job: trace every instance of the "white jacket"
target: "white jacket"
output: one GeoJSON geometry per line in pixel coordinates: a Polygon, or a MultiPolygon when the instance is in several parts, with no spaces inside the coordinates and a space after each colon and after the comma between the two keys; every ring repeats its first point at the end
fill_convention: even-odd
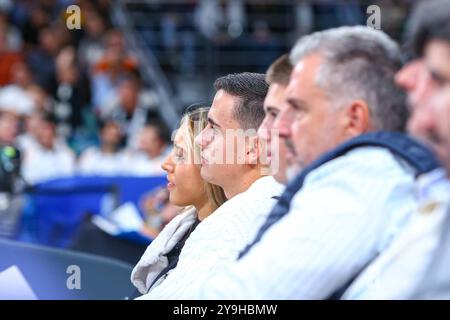
{"type": "MultiPolygon", "coordinates": [[[[169,272],[163,281],[159,281],[151,289],[149,293],[140,298],[145,299],[191,299],[196,296],[201,286],[208,278],[226,268],[237,259],[239,253],[255,236],[276,202],[275,198],[281,194],[284,187],[275,181],[273,177],[267,176],[259,179],[253,183],[247,191],[237,195],[226,202],[213,213],[202,221],[187,239],[179,257],[179,261],[177,267],[169,272]]],[[[152,274],[146,275],[146,269],[143,269],[143,262],[152,260],[152,256],[158,254],[149,247],[140,261],[135,268],[132,275],[133,283],[140,283],[140,289],[147,289],[141,285],[151,283],[149,279],[154,279],[157,270],[161,270],[163,265],[151,266],[152,274]]],[[[170,250],[168,245],[165,252],[170,250]]]]}
{"type": "Polygon", "coordinates": [[[134,268],[131,275],[131,281],[142,294],[145,294],[154,280],[159,274],[168,264],[168,260],[166,256],[185,234],[196,220],[197,214],[196,209],[192,208],[181,213],[172,219],[164,228],[157,237],[151,243],[147,248],[140,260],[134,268]]]}

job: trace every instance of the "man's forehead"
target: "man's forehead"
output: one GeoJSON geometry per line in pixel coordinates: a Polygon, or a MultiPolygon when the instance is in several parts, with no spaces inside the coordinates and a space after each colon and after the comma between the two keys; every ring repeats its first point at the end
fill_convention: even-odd
{"type": "Polygon", "coordinates": [[[234,109],[236,98],[222,90],[218,90],[216,94],[213,101],[212,105],[208,113],[208,117],[213,121],[223,127],[234,127],[235,122],[232,116],[232,113],[234,109]]]}
{"type": "Polygon", "coordinates": [[[281,104],[283,103],[286,98],[286,93],[287,85],[283,85],[278,83],[274,83],[270,85],[269,89],[264,101],[264,106],[265,108],[269,106],[271,107],[275,107],[279,109],[281,108],[281,104]]]}
{"type": "Polygon", "coordinates": [[[305,67],[305,62],[303,58],[302,60],[301,60],[296,64],[294,68],[294,72],[299,73],[303,71],[305,67]]]}
{"type": "Polygon", "coordinates": [[[312,53],[308,54],[300,59],[294,66],[293,71],[291,74],[291,78],[294,73],[301,73],[307,71],[307,69],[315,68],[319,67],[317,66],[322,62],[323,54],[319,52],[315,53],[312,53]]]}
{"type": "Polygon", "coordinates": [[[427,66],[433,71],[438,73],[448,79],[450,79],[450,42],[445,41],[441,40],[433,40],[426,46],[425,53],[425,58],[427,66]]]}

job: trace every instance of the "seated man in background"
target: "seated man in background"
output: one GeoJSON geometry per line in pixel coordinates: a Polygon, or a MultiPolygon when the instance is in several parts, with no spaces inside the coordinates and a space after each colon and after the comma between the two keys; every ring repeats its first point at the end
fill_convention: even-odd
{"type": "Polygon", "coordinates": [[[292,70],[292,66],[289,60],[289,57],[286,53],[276,60],[269,68],[266,74],[266,81],[269,85],[269,89],[266,97],[264,101],[264,105],[265,117],[261,125],[258,130],[258,134],[261,140],[267,149],[267,159],[271,166],[272,173],[275,179],[280,183],[287,184],[287,178],[286,171],[287,167],[286,158],[286,145],[283,143],[279,143],[279,139],[278,132],[273,131],[273,125],[279,113],[286,107],[285,96],[286,90],[292,70]]]}
{"type": "Polygon", "coordinates": [[[260,151],[257,130],[264,117],[263,103],[268,87],[263,74],[242,73],[227,75],[216,80],[214,85],[216,93],[212,106],[208,113],[208,126],[197,136],[196,141],[201,150],[201,176],[207,181],[222,187],[228,200],[199,224],[186,241],[180,254],[177,266],[167,276],[164,281],[141,298],[146,299],[191,299],[209,277],[223,270],[236,259],[241,248],[252,239],[259,227],[264,221],[270,209],[276,202],[275,197],[281,194],[283,187],[275,181],[272,176],[267,176],[267,168],[260,160],[260,151]]]}
{"type": "Polygon", "coordinates": [[[37,144],[24,151],[23,162],[21,170],[21,174],[25,181],[30,184],[34,184],[46,181],[52,179],[65,177],[73,175],[75,171],[75,156],[69,147],[63,142],[59,140],[56,134],[56,121],[53,115],[49,114],[41,117],[36,134],[37,144]]]}
{"type": "Polygon", "coordinates": [[[110,176],[121,175],[125,167],[123,152],[120,150],[123,139],[123,134],[118,123],[111,121],[107,121],[102,124],[100,132],[100,147],[90,147],[81,154],[78,165],[78,170],[81,175],[95,175],[99,176],[103,175],[110,176]]]}
{"type": "Polygon", "coordinates": [[[414,193],[415,175],[434,169],[436,164],[431,153],[417,142],[398,132],[404,130],[407,114],[404,96],[394,82],[394,76],[401,65],[401,54],[395,42],[382,32],[364,27],[341,27],[311,34],[300,39],[291,51],[290,58],[294,67],[286,93],[288,105],[278,116],[273,127],[279,130],[279,135],[286,145],[288,166],[303,171],[290,182],[255,239],[242,253],[239,261],[211,279],[199,292],[201,298],[290,299],[321,299],[338,296],[342,288],[385,248],[403,227],[417,208],[417,200],[414,193]]]}
{"type": "Polygon", "coordinates": [[[171,148],[169,145],[170,138],[170,134],[167,128],[162,123],[155,121],[149,121],[140,131],[138,134],[137,148],[135,149],[126,150],[124,158],[125,163],[124,174],[134,176],[140,176],[163,175],[164,172],[161,168],[163,161],[170,152],[171,148]]]}

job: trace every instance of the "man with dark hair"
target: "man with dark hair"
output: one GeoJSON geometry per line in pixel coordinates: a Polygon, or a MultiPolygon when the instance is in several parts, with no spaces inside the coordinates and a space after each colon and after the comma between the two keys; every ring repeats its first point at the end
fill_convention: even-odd
{"type": "Polygon", "coordinates": [[[232,74],[217,79],[214,84],[216,94],[208,116],[209,124],[202,133],[197,137],[196,141],[202,150],[202,164],[201,173],[204,179],[210,182],[222,186],[228,199],[246,190],[257,180],[261,177],[261,173],[264,169],[264,165],[259,162],[260,153],[258,139],[256,133],[264,118],[263,104],[268,88],[264,74],[246,73],[232,74]],[[242,150],[243,146],[247,150],[242,150]]]}
{"type": "Polygon", "coordinates": [[[267,93],[268,87],[265,82],[263,74],[249,73],[241,73],[239,74],[230,74],[217,79],[214,84],[214,87],[216,91],[222,90],[228,94],[239,98],[236,102],[234,109],[232,113],[234,117],[243,129],[258,128],[264,117],[264,111],[261,106],[267,93]]]}
{"type": "Polygon", "coordinates": [[[406,90],[408,94],[408,100],[411,113],[408,123],[408,130],[417,137],[430,145],[437,154],[441,154],[441,147],[429,130],[430,115],[429,110],[429,103],[434,95],[450,82],[450,66],[448,56],[450,52],[450,0],[438,0],[436,1],[423,1],[415,8],[408,25],[407,39],[406,46],[410,60],[396,75],[397,84],[406,90]]]}
{"type": "Polygon", "coordinates": [[[207,181],[222,187],[228,200],[214,212],[200,223],[190,235],[182,249],[177,267],[171,271],[166,279],[142,298],[147,299],[191,299],[210,276],[226,268],[231,263],[235,261],[242,247],[252,239],[263,222],[271,208],[276,202],[275,198],[281,194],[283,186],[277,183],[274,178],[266,173],[267,169],[260,161],[260,151],[257,130],[264,118],[263,104],[268,87],[263,74],[246,73],[228,75],[216,80],[214,86],[217,91],[208,115],[208,125],[195,139],[201,150],[201,175],[207,181]]]}
{"type": "Polygon", "coordinates": [[[36,184],[50,179],[70,176],[74,174],[75,170],[75,156],[65,142],[58,139],[56,132],[56,119],[53,114],[47,113],[42,116],[39,121],[39,127],[36,136],[36,144],[24,151],[23,164],[21,169],[21,173],[26,182],[30,184],[36,184]]]}
{"type": "Polygon", "coordinates": [[[265,117],[258,131],[258,134],[267,150],[267,160],[270,164],[272,173],[277,181],[283,184],[287,184],[286,146],[284,143],[279,144],[279,139],[278,132],[273,130],[273,125],[280,111],[284,109],[286,105],[285,100],[285,93],[292,70],[292,66],[289,60],[289,56],[286,54],[278,58],[268,69],[266,75],[266,81],[269,85],[269,89],[264,102],[265,117]]]}
{"type": "MultiPolygon", "coordinates": [[[[414,266],[419,266],[415,273],[408,272],[413,279],[409,289],[400,298],[429,299],[450,299],[450,278],[447,273],[450,266],[450,213],[448,208],[450,189],[450,182],[444,177],[449,175],[450,151],[450,133],[446,128],[450,128],[450,119],[448,109],[450,105],[450,0],[434,0],[420,2],[414,10],[408,25],[407,47],[411,59],[396,76],[397,83],[407,91],[411,113],[408,125],[409,131],[429,145],[447,169],[436,170],[422,179],[420,192],[423,196],[423,203],[418,213],[410,223],[409,229],[417,231],[403,236],[403,247],[399,246],[395,256],[391,255],[391,268],[382,271],[390,278],[405,283],[405,269],[414,266]]],[[[381,280],[377,279],[379,288],[383,288],[381,280]]]]}

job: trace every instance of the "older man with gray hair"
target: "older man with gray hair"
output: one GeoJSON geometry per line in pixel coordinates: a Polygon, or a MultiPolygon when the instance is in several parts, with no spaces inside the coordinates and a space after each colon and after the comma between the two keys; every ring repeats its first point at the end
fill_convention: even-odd
{"type": "Polygon", "coordinates": [[[203,298],[290,299],[314,299],[339,298],[349,284],[392,240],[404,226],[418,206],[414,190],[416,176],[436,168],[437,164],[430,152],[420,144],[400,132],[404,129],[407,116],[404,96],[394,82],[394,75],[401,65],[401,56],[397,45],[383,32],[363,27],[342,27],[308,35],[300,39],[291,51],[291,62],[294,67],[286,93],[287,107],[282,110],[275,121],[274,127],[286,144],[288,161],[292,168],[301,168],[301,173],[289,171],[290,182],[255,239],[240,255],[240,260],[225,272],[212,278],[199,295],[203,298]]]}

